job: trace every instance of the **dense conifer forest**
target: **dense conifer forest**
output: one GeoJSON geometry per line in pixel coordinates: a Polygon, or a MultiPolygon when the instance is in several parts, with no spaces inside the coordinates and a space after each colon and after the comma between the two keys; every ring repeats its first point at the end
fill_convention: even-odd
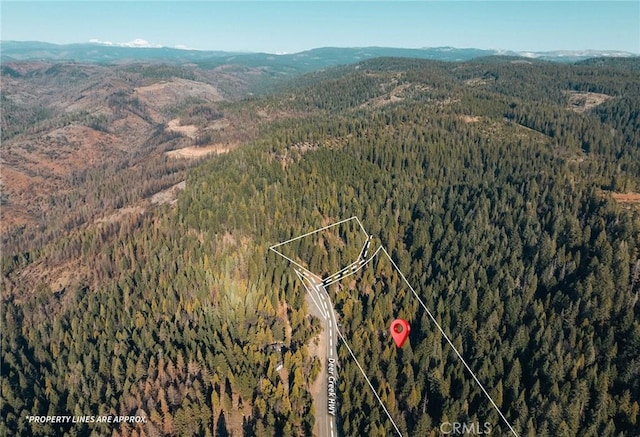
{"type": "MultiPolygon", "coordinates": [[[[251,117],[260,110],[284,115],[262,124],[255,140],[207,160],[190,170],[176,206],[168,206],[113,222],[83,224],[41,246],[2,255],[2,435],[180,435],[311,435],[316,420],[310,388],[322,365],[308,347],[321,330],[319,320],[309,315],[304,289],[286,263],[267,249],[273,244],[350,216],[357,216],[386,249],[483,382],[520,436],[637,436],[640,425],[640,204],[620,201],[619,195],[640,192],[640,85],[638,60],[593,60],[571,65],[493,57],[458,63],[382,58],[301,76],[271,94],[236,102],[226,110],[251,117]],[[45,281],[28,289],[21,281],[24,272],[45,266],[91,267],[78,282],[58,291],[45,281]],[[147,424],[28,424],[28,415],[104,415],[145,415],[147,424]]],[[[494,435],[509,435],[506,427],[424,313],[414,307],[410,344],[398,352],[388,337],[389,309],[407,304],[387,266],[380,282],[360,281],[372,293],[336,288],[331,290],[345,332],[382,389],[382,398],[404,435],[439,435],[442,421],[491,422],[494,435]]],[[[339,352],[339,435],[388,436],[395,432],[343,345],[339,352]]],[[[319,246],[314,268],[327,271],[339,269],[319,246]]]]}

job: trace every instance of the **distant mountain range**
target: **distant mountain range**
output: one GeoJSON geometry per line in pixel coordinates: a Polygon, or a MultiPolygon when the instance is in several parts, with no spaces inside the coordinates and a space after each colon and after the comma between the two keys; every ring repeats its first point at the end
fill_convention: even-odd
{"type": "Polygon", "coordinates": [[[60,45],[42,42],[2,41],[0,45],[0,61],[4,63],[18,61],[71,61],[89,63],[165,62],[172,63],[193,63],[203,66],[214,66],[228,64],[235,64],[250,67],[269,67],[300,72],[312,71],[333,66],[353,63],[376,57],[406,57],[447,61],[467,61],[475,58],[499,55],[558,62],[576,62],[591,58],[608,57],[637,57],[637,54],[619,51],[598,51],[594,50],[580,51],[524,52],[445,47],[410,49],[381,47],[349,48],[326,47],[290,54],[248,53],[217,51],[208,51],[160,47],[151,47],[138,41],[124,45],[100,42],[60,45]]]}

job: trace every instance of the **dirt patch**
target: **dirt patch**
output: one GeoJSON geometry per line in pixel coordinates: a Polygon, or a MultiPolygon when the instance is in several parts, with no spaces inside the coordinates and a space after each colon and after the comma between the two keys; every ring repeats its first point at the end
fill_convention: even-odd
{"type": "Polygon", "coordinates": [[[217,155],[227,153],[238,145],[235,143],[218,143],[200,147],[192,146],[174,150],[165,153],[167,157],[179,159],[196,159],[204,157],[208,155],[215,154],[217,155]]]}
{"type": "Polygon", "coordinates": [[[113,213],[107,216],[97,219],[94,223],[113,223],[118,221],[127,216],[132,215],[136,215],[141,214],[145,211],[143,207],[137,206],[129,207],[121,208],[117,210],[113,213]]]}
{"type": "Polygon", "coordinates": [[[218,120],[214,120],[208,123],[207,127],[205,128],[208,130],[213,130],[215,131],[222,130],[230,126],[230,124],[228,120],[224,119],[220,119],[218,120]]]}
{"type": "Polygon", "coordinates": [[[611,192],[612,198],[617,202],[623,204],[640,204],[640,193],[625,193],[611,192]]]}
{"type": "Polygon", "coordinates": [[[155,83],[151,85],[135,88],[135,95],[144,103],[146,103],[153,107],[165,107],[171,105],[186,98],[197,98],[212,102],[224,100],[216,87],[205,83],[182,79],[172,79],[174,80],[155,83]]]}
{"type": "Polygon", "coordinates": [[[581,113],[589,110],[594,107],[600,105],[613,97],[609,95],[599,93],[587,92],[568,91],[567,93],[569,97],[569,103],[568,108],[576,112],[581,113]]]}
{"type": "Polygon", "coordinates": [[[153,195],[150,200],[152,204],[175,204],[177,201],[177,196],[180,191],[184,190],[187,182],[183,181],[165,190],[159,192],[153,195]]]}
{"type": "Polygon", "coordinates": [[[176,118],[176,119],[171,120],[167,123],[166,130],[179,133],[190,138],[195,139],[198,128],[194,125],[184,125],[184,126],[180,124],[180,119],[176,118]]]}
{"type": "Polygon", "coordinates": [[[567,158],[567,162],[571,163],[580,164],[581,164],[586,161],[587,158],[585,154],[580,154],[582,155],[575,155],[572,157],[567,158]]]}
{"type": "Polygon", "coordinates": [[[369,107],[378,108],[387,105],[402,101],[404,98],[399,96],[396,94],[391,94],[389,95],[375,98],[364,103],[359,108],[365,108],[369,107]]]}
{"type": "Polygon", "coordinates": [[[369,107],[378,108],[387,105],[402,101],[405,99],[404,92],[412,85],[408,84],[402,84],[394,87],[389,93],[382,96],[371,99],[367,101],[359,106],[361,108],[365,108],[369,107]]]}
{"type": "Polygon", "coordinates": [[[81,264],[79,260],[74,260],[67,263],[51,266],[44,262],[40,261],[29,265],[20,272],[17,279],[22,283],[30,284],[35,290],[36,284],[44,284],[48,286],[52,292],[59,292],[69,287],[79,283],[88,276],[88,270],[87,266],[81,264]]]}
{"type": "Polygon", "coordinates": [[[477,77],[478,78],[473,78],[465,80],[463,83],[468,86],[475,87],[483,86],[491,84],[494,80],[493,78],[489,78],[477,77]]]}
{"type": "Polygon", "coordinates": [[[462,116],[462,120],[466,123],[473,123],[481,121],[479,116],[474,116],[464,115],[466,116],[462,116]]]}

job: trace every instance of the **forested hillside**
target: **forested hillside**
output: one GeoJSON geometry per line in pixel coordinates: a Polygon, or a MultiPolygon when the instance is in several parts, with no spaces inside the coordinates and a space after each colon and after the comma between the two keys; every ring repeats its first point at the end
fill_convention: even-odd
{"type": "MultiPolygon", "coordinates": [[[[286,114],[262,125],[257,139],[190,169],[177,205],[114,221],[80,226],[40,248],[18,253],[3,253],[2,332],[2,435],[311,435],[315,420],[310,387],[322,365],[307,348],[321,329],[318,320],[309,316],[302,286],[283,260],[267,249],[273,244],[355,214],[383,244],[521,436],[636,436],[640,427],[640,86],[637,60],[564,65],[500,57],[453,63],[384,58],[301,77],[274,95],[247,100],[234,110],[286,114]],[[28,424],[26,415],[146,415],[147,424],[28,424]],[[24,274],[47,267],[88,270],[88,274],[59,291],[45,281],[33,288],[20,282],[24,274]]],[[[389,389],[382,396],[404,435],[439,435],[442,421],[491,422],[494,435],[508,435],[508,430],[425,315],[411,324],[411,343],[396,353],[385,323],[395,298],[385,278],[359,313],[350,311],[340,290],[335,291],[345,332],[357,333],[351,347],[369,357],[368,368],[381,370],[376,382],[394,387],[403,394],[397,402],[389,389]]],[[[339,349],[339,434],[387,436],[395,432],[343,345],[339,349]]]]}

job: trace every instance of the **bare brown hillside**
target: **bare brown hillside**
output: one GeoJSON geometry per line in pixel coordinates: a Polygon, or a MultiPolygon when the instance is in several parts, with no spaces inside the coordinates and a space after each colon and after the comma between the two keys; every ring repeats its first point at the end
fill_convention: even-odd
{"type": "Polygon", "coordinates": [[[0,232],[8,250],[24,249],[84,223],[89,223],[127,206],[133,206],[184,180],[184,171],[193,164],[193,160],[175,160],[165,155],[169,150],[192,151],[189,156],[205,157],[212,147],[220,154],[219,144],[226,144],[225,151],[252,137],[252,122],[239,113],[225,113],[223,106],[242,96],[250,82],[246,71],[236,75],[224,70],[217,71],[183,67],[134,65],[108,66],[67,63],[54,64],[27,62],[10,64],[12,75],[2,75],[2,134],[0,183],[2,206],[0,232]]]}

